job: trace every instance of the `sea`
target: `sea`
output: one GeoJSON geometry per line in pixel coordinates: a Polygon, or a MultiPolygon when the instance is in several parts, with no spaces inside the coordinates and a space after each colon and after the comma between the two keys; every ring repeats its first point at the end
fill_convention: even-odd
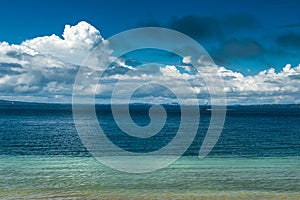
{"type": "MultiPolygon", "coordinates": [[[[196,135],[192,143],[180,158],[173,163],[161,169],[146,173],[129,173],[116,170],[103,164],[89,152],[81,140],[75,125],[72,112],[72,104],[49,104],[0,101],[0,199],[300,199],[300,105],[239,105],[227,106],[225,121],[223,129],[218,141],[212,150],[205,158],[199,159],[198,155],[211,119],[211,110],[204,106],[200,106],[200,120],[196,135]]],[[[127,151],[138,153],[152,152],[162,148],[173,140],[178,130],[181,120],[181,110],[180,105],[163,105],[167,114],[166,122],[161,130],[157,134],[147,138],[136,138],[123,132],[114,121],[110,105],[96,105],[95,108],[99,123],[107,137],[116,145],[127,151]]],[[[147,104],[131,104],[130,113],[134,122],[142,127],[150,123],[149,112],[151,105],[147,104]]]]}

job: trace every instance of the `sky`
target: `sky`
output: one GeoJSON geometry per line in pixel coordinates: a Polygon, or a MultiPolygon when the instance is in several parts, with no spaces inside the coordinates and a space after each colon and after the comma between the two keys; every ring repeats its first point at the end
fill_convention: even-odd
{"type": "MultiPolygon", "coordinates": [[[[0,90],[2,99],[55,102],[69,102],[76,72],[85,55],[98,43],[116,34],[129,29],[148,26],[163,27],[179,31],[191,37],[201,44],[219,67],[219,71],[225,76],[224,81],[229,103],[299,103],[300,61],[300,2],[296,0],[282,0],[246,1],[230,0],[226,1],[210,0],[184,0],[121,1],[113,0],[109,1],[93,0],[78,1],[38,0],[1,0],[0,5],[0,90]]],[[[171,65],[155,66],[163,77],[166,69],[177,78],[185,72],[180,67],[171,65]]],[[[129,65],[119,64],[121,68],[131,69],[129,65]]],[[[180,91],[180,84],[173,76],[174,81],[180,91]]],[[[157,90],[153,90],[154,96],[159,96],[157,90]]],[[[195,86],[197,92],[204,91],[195,86]]],[[[192,79],[198,79],[190,74],[192,79]]]]}

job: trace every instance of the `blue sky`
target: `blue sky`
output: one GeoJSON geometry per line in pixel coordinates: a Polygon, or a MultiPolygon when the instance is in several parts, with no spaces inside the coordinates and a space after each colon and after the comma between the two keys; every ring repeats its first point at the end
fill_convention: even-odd
{"type": "MultiPolygon", "coordinates": [[[[241,1],[235,0],[222,1],[216,0],[163,0],[142,1],[133,0],[129,1],[115,0],[106,1],[96,0],[75,1],[67,0],[1,0],[0,4],[1,8],[0,17],[0,72],[0,89],[2,98],[28,100],[53,101],[54,97],[63,101],[69,98],[75,74],[83,52],[87,52],[92,48],[90,40],[93,44],[123,31],[134,28],[148,26],[164,27],[176,30],[188,35],[199,42],[208,52],[223,73],[228,85],[226,89],[233,103],[245,102],[250,103],[256,102],[267,103],[277,102],[286,103],[300,102],[298,84],[300,77],[300,17],[300,1],[294,0],[266,0],[262,1],[250,0],[241,1]],[[66,53],[77,48],[78,55],[73,55],[66,53]],[[256,100],[255,96],[261,97],[261,101],[256,100]],[[47,66],[49,62],[53,66],[47,66]],[[70,49],[65,48],[69,45],[70,49]]],[[[157,72],[163,73],[167,71],[178,78],[177,70],[182,73],[185,68],[166,66],[157,68],[157,72]]],[[[146,55],[140,53],[141,58],[146,55]]],[[[195,90],[200,91],[199,87],[195,90]]]]}
{"type": "Polygon", "coordinates": [[[161,26],[176,29],[189,35],[200,42],[214,59],[216,63],[246,73],[255,73],[267,67],[274,67],[279,70],[287,63],[294,65],[300,63],[300,38],[300,2],[296,0],[283,0],[245,1],[231,0],[227,1],[209,0],[192,0],[188,1],[180,0],[128,1],[114,0],[110,1],[90,0],[81,1],[37,0],[3,0],[1,2],[0,23],[1,27],[0,40],[18,44],[24,40],[40,36],[55,34],[60,35],[65,24],[75,24],[83,20],[88,22],[100,30],[102,36],[106,38],[125,30],[136,27],[145,26],[161,26]]]}

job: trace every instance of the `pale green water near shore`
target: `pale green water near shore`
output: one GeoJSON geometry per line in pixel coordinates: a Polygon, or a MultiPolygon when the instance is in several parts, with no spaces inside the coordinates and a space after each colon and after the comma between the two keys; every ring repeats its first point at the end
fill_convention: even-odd
{"type": "Polygon", "coordinates": [[[206,158],[200,161],[197,157],[187,156],[183,157],[167,168],[152,173],[142,174],[130,174],[117,171],[104,166],[92,157],[50,156],[0,156],[0,199],[38,199],[61,198],[92,198],[96,199],[105,198],[186,198],[194,198],[198,197],[211,198],[250,198],[255,197],[264,199],[273,198],[286,199],[284,198],[296,199],[300,197],[300,157],[254,158],[206,158]]]}

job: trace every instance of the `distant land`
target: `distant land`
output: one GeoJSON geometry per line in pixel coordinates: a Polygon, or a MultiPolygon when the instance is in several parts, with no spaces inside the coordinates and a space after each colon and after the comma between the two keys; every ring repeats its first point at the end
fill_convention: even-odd
{"type": "MultiPolygon", "coordinates": [[[[25,104],[36,105],[70,105],[73,103],[58,103],[48,102],[50,103],[44,102],[30,102],[20,101],[4,100],[0,100],[0,106],[11,105],[27,105],[25,104]]],[[[280,106],[284,106],[300,108],[300,104],[278,104],[272,103],[274,104],[230,104],[226,105],[229,107],[242,106],[275,106],[273,105],[280,106]]],[[[146,103],[132,103],[129,105],[150,105],[152,104],[146,103]]],[[[168,103],[166,104],[162,104],[165,105],[178,105],[180,104],[168,103]]],[[[96,103],[96,105],[111,105],[109,104],[104,104],[96,103]]],[[[201,105],[199,106],[203,106],[205,105],[201,105]]],[[[209,106],[211,105],[206,105],[209,106]]]]}

